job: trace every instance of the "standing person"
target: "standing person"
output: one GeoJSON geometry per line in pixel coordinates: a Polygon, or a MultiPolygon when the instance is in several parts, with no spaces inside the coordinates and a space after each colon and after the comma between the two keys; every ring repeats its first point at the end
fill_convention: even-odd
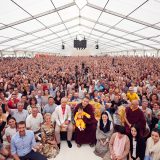
{"type": "Polygon", "coordinates": [[[146,149],[145,154],[145,159],[143,160],[160,160],[160,131],[156,128],[154,128],[151,133],[151,137],[147,139],[146,149]]]}
{"type": "Polygon", "coordinates": [[[29,160],[27,159],[33,160],[37,159],[38,160],[46,160],[48,159],[39,153],[32,150],[37,148],[37,146],[35,140],[33,131],[27,130],[26,129],[26,125],[24,121],[22,121],[18,123],[18,132],[12,137],[11,142],[11,151],[12,155],[15,160],[29,160]]]}
{"type": "Polygon", "coordinates": [[[127,135],[125,135],[125,127],[121,126],[119,126],[117,125],[116,133],[114,133],[111,137],[109,144],[109,152],[107,152],[103,159],[104,160],[126,160],[130,149],[130,143],[129,139],[127,135]]]}
{"type": "Polygon", "coordinates": [[[69,148],[73,147],[72,146],[71,142],[73,131],[73,126],[71,122],[71,108],[68,104],[67,106],[67,98],[62,98],[61,101],[61,105],[57,106],[55,110],[55,119],[56,123],[55,132],[56,138],[58,145],[59,149],[60,147],[60,132],[61,128],[64,128],[64,126],[67,130],[67,143],[69,148]]]}
{"type": "Polygon", "coordinates": [[[143,136],[145,135],[146,124],[146,120],[144,116],[144,114],[140,108],[139,109],[139,104],[138,100],[133,100],[131,106],[126,108],[126,118],[127,120],[125,124],[126,132],[129,136],[130,130],[131,125],[136,124],[139,126],[140,130],[140,135],[143,136]]]}
{"type": "Polygon", "coordinates": [[[106,154],[109,149],[109,141],[111,136],[113,132],[113,125],[111,120],[110,120],[107,112],[102,112],[101,117],[98,123],[96,133],[96,137],[97,141],[94,153],[98,156],[99,156],[103,158],[105,154],[106,154]]]}
{"type": "Polygon", "coordinates": [[[85,97],[82,102],[83,103],[78,104],[76,108],[75,107],[75,111],[74,113],[76,114],[78,110],[78,109],[81,105],[83,107],[83,111],[90,115],[91,117],[89,119],[85,117],[83,117],[83,120],[86,125],[86,126],[85,130],[81,131],[76,126],[75,133],[75,140],[77,144],[78,148],[79,147],[83,144],[90,144],[91,147],[93,147],[96,141],[96,132],[97,120],[96,120],[94,115],[93,108],[89,103],[89,98],[87,97],[85,97]]]}
{"type": "Polygon", "coordinates": [[[131,126],[131,132],[129,136],[130,142],[130,147],[129,160],[144,160],[145,148],[145,143],[143,138],[141,138],[139,130],[139,127],[135,124],[131,126]]]}

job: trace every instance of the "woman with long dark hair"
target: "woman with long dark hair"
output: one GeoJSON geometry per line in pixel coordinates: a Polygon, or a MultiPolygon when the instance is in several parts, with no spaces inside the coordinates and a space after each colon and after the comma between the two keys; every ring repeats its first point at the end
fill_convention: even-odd
{"type": "Polygon", "coordinates": [[[41,113],[41,106],[37,103],[37,99],[35,97],[31,97],[29,101],[29,105],[27,106],[27,110],[30,115],[32,111],[32,107],[37,107],[39,112],[41,113]]]}
{"type": "Polygon", "coordinates": [[[103,158],[103,160],[127,160],[127,155],[129,154],[130,146],[130,142],[128,137],[125,133],[125,127],[123,126],[117,125],[116,127],[116,131],[111,137],[109,143],[109,150],[105,155],[103,158]]]}
{"type": "Polygon", "coordinates": [[[61,103],[62,95],[61,97],[61,93],[58,89],[58,91],[56,91],[56,95],[54,99],[55,100],[55,104],[60,105],[61,103]]]}
{"type": "Polygon", "coordinates": [[[109,116],[107,112],[102,112],[101,117],[98,123],[96,133],[96,137],[97,141],[94,153],[98,156],[103,157],[107,152],[109,148],[109,141],[111,136],[113,132],[113,126],[112,122],[109,118],[109,116]]]}
{"type": "Polygon", "coordinates": [[[135,124],[131,126],[131,131],[129,136],[130,142],[130,147],[129,160],[142,160],[144,159],[145,149],[145,143],[143,139],[142,137],[141,139],[139,128],[136,124],[135,124]]]}

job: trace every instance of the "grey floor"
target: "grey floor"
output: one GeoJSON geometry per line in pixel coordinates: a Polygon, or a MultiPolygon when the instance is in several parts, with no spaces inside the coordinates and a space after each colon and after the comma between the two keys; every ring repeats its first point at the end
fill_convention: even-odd
{"type": "Polygon", "coordinates": [[[101,160],[103,159],[98,157],[92,152],[94,151],[94,147],[92,148],[88,145],[82,145],[79,149],[76,145],[74,141],[72,141],[73,148],[72,146],[72,148],[68,148],[66,141],[62,141],[61,146],[61,148],[60,152],[55,159],[54,159],[53,158],[48,160],[52,160],[101,160]]]}

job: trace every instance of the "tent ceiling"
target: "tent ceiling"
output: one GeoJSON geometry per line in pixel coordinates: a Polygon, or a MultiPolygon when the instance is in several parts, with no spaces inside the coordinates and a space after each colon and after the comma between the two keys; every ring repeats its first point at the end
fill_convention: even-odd
{"type": "Polygon", "coordinates": [[[0,4],[0,50],[4,51],[19,50],[54,52],[61,52],[61,44],[64,43],[67,49],[73,50],[73,40],[78,36],[85,37],[87,40],[87,46],[93,50],[97,41],[102,51],[117,51],[141,49],[142,50],[149,49],[160,50],[160,0],[133,0],[135,1],[127,0],[55,0],[1,0],[0,4]]]}

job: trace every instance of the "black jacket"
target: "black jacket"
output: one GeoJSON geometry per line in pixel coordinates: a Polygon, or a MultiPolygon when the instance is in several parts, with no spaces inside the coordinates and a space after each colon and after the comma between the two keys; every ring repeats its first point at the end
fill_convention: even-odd
{"type": "MultiPolygon", "coordinates": [[[[143,138],[138,137],[136,147],[136,158],[138,158],[139,156],[140,160],[144,160],[145,150],[146,146],[145,142],[143,138]]],[[[129,137],[130,141],[130,152],[132,158],[133,148],[133,140],[131,136],[129,137]]]]}

